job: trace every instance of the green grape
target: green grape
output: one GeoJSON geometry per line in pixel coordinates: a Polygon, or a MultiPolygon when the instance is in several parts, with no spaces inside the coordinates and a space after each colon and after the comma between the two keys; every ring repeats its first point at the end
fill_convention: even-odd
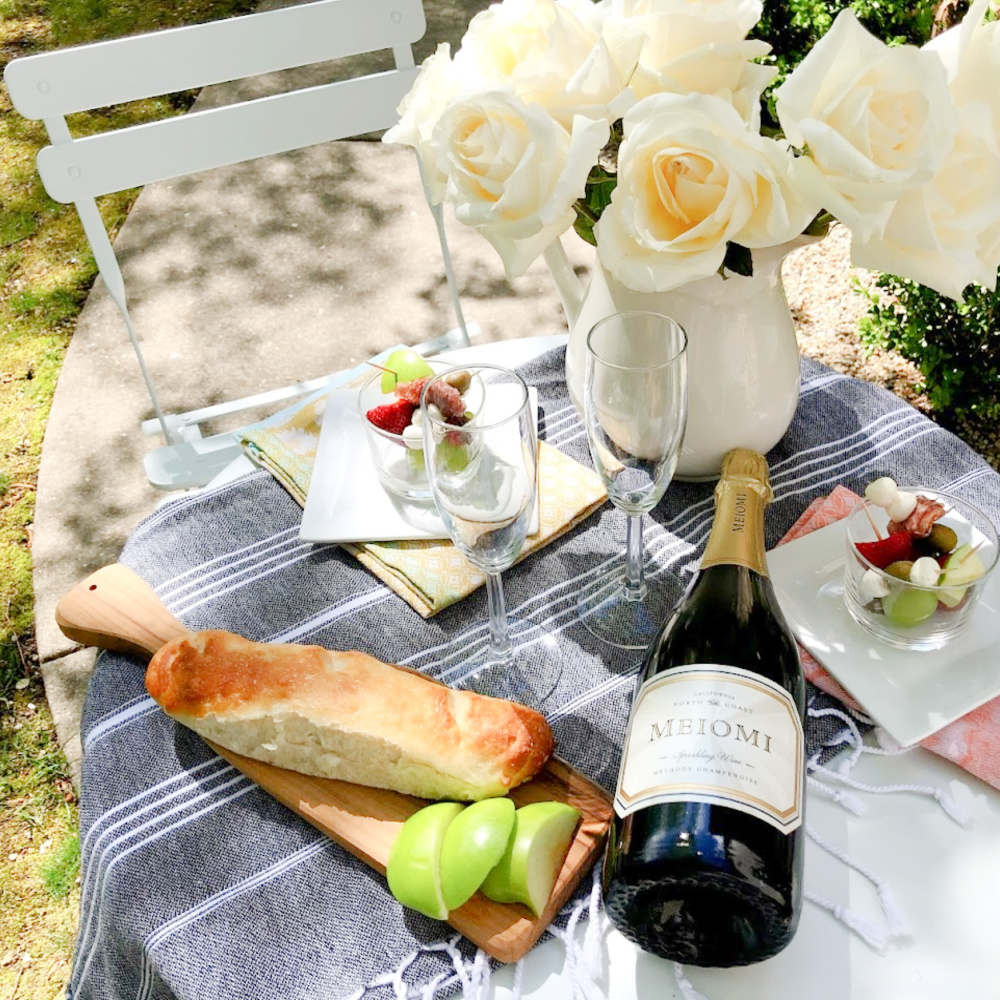
{"type": "Polygon", "coordinates": [[[468,465],[469,461],[468,449],[466,445],[457,445],[445,440],[439,443],[437,447],[437,466],[445,471],[454,473],[463,471],[468,465]]]}
{"type": "Polygon", "coordinates": [[[937,596],[934,592],[917,588],[900,588],[882,599],[882,608],[889,621],[901,627],[909,627],[917,625],[929,618],[937,608],[937,596]]]}

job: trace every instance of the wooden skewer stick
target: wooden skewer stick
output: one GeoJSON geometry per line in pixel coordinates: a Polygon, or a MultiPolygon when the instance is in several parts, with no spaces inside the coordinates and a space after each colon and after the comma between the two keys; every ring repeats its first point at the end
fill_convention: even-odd
{"type": "Polygon", "coordinates": [[[371,366],[376,368],[382,371],[393,375],[397,375],[397,373],[381,365],[370,360],[366,361],[366,363],[371,366]]]}
{"type": "Polygon", "coordinates": [[[882,541],[883,537],[875,523],[870,512],[867,499],[864,503],[864,510],[876,536],[877,540],[882,541]]]}
{"type": "Polygon", "coordinates": [[[963,556],[958,562],[958,566],[966,561],[966,560],[974,554],[987,542],[983,539],[967,552],[963,556]]]}

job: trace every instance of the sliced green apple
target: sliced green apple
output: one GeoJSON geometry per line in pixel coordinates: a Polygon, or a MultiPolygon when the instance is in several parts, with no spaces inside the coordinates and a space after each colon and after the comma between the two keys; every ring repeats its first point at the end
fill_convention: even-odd
{"type": "Polygon", "coordinates": [[[946,589],[938,592],[939,600],[948,607],[956,607],[963,600],[967,590],[967,585],[985,575],[985,567],[971,544],[963,544],[950,554],[944,565],[940,585],[946,589]]]}
{"type": "Polygon", "coordinates": [[[504,903],[516,902],[525,904],[537,917],[541,914],[549,898],[581,817],[579,810],[563,802],[539,802],[526,805],[516,811],[514,827],[503,856],[487,876],[480,889],[489,899],[504,903]]]}
{"type": "Polygon", "coordinates": [[[443,920],[447,918],[448,910],[442,894],[440,874],[441,851],[447,829],[465,807],[461,803],[439,802],[419,810],[408,818],[390,848],[386,873],[390,891],[399,902],[429,917],[443,920]]]}
{"type": "Polygon", "coordinates": [[[403,383],[433,375],[433,370],[423,357],[413,350],[405,349],[399,349],[389,354],[384,363],[383,367],[390,370],[383,373],[380,386],[382,393],[387,394],[393,392],[398,381],[403,383]]]}
{"type": "Polygon", "coordinates": [[[440,875],[443,900],[449,911],[462,905],[476,892],[490,871],[503,856],[515,822],[515,807],[513,801],[507,798],[484,799],[470,805],[447,827],[440,855],[440,875]]]}

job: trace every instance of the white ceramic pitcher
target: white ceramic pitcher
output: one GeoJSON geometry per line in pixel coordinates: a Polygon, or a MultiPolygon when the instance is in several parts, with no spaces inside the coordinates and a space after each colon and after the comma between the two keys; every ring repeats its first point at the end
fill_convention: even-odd
{"type": "Polygon", "coordinates": [[[615,280],[595,261],[588,285],[579,281],[558,241],[546,251],[545,258],[565,311],[570,331],[566,372],[570,395],[581,414],[586,335],[596,321],[614,312],[640,309],[663,313],[679,322],[688,335],[689,410],[685,438],[676,477],[687,479],[713,479],[718,476],[724,455],[733,448],[743,446],[765,454],[779,441],[789,427],[797,405],[799,386],[799,357],[794,325],[780,279],[780,264],[786,253],[813,240],[802,239],[753,253],[753,277],[713,275],[665,293],[636,293],[615,280]]]}

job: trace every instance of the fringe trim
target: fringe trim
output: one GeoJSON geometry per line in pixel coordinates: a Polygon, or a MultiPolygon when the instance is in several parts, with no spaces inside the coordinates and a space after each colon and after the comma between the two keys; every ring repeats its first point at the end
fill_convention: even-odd
{"type": "Polygon", "coordinates": [[[868,936],[859,929],[872,926],[859,916],[842,907],[829,907],[817,895],[813,901],[828,909],[859,933],[867,942],[880,951],[884,951],[888,941],[909,936],[909,929],[895,896],[885,882],[877,877],[866,867],[832,845],[822,837],[811,827],[807,825],[806,832],[810,839],[825,851],[865,877],[875,888],[887,923],[886,942],[879,943],[881,935],[868,936]]]}
{"type": "Polygon", "coordinates": [[[673,966],[674,973],[677,985],[681,992],[683,1000],[709,1000],[702,993],[695,988],[685,974],[683,966],[679,963],[675,962],[673,966]]]}

